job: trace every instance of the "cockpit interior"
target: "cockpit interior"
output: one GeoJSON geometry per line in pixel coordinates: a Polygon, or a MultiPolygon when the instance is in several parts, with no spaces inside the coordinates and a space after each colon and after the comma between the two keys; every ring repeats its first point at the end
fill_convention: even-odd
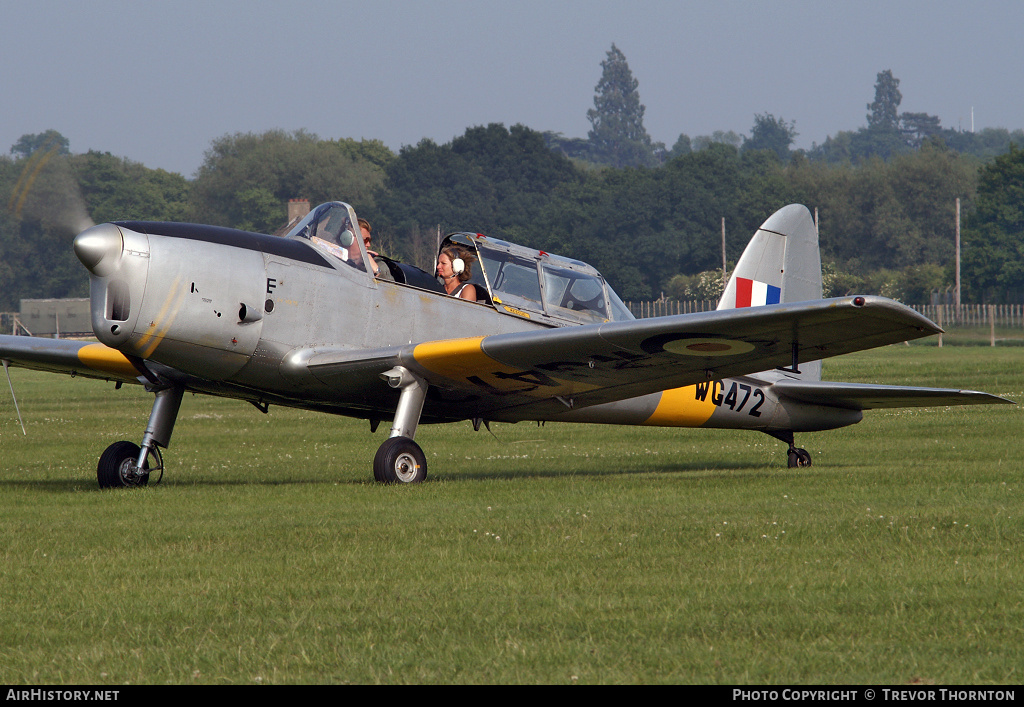
{"type": "MultiPolygon", "coordinates": [[[[477,302],[508,315],[524,317],[558,326],[628,320],[635,318],[597,270],[585,263],[476,233],[458,232],[447,235],[441,242],[439,252],[454,244],[475,256],[468,282],[476,286],[477,302]]],[[[365,250],[354,210],[344,202],[330,202],[316,207],[287,234],[287,238],[305,239],[334,257],[334,262],[368,273],[386,268],[383,278],[398,285],[418,288],[447,296],[437,277],[417,267],[378,255],[370,268],[366,266],[374,256],[365,250]]]]}

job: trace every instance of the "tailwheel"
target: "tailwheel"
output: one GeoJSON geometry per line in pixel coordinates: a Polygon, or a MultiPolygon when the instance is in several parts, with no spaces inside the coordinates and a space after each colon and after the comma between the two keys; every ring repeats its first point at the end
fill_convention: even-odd
{"type": "Polygon", "coordinates": [[[114,443],[107,448],[100,457],[97,469],[98,484],[102,488],[118,488],[147,486],[149,479],[149,469],[148,454],[141,470],[138,466],[138,461],[141,451],[139,446],[129,441],[120,441],[114,443]]]}
{"type": "Polygon", "coordinates": [[[810,467],[812,464],[811,456],[804,448],[790,447],[788,454],[788,467],[791,468],[810,467]]]}
{"type": "Polygon", "coordinates": [[[403,484],[420,483],[425,480],[427,473],[427,465],[425,455],[419,445],[411,438],[400,436],[388,438],[379,448],[374,459],[374,477],[379,482],[389,484],[403,484]]]}
{"type": "Polygon", "coordinates": [[[793,468],[810,467],[812,463],[811,455],[805,449],[796,447],[794,441],[794,435],[792,430],[782,430],[778,431],[767,431],[766,433],[775,438],[788,444],[788,467],[793,468]]]}

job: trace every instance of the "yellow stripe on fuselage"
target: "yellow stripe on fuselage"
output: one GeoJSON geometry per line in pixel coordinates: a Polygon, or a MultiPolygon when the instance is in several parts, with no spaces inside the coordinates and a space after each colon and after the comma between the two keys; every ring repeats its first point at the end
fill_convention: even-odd
{"type": "Polygon", "coordinates": [[[708,393],[703,401],[697,394],[696,385],[682,388],[671,389],[662,392],[660,400],[654,412],[643,424],[654,426],[699,427],[708,421],[717,406],[712,401],[712,395],[708,393]]]}
{"type": "Polygon", "coordinates": [[[141,374],[121,352],[98,343],[87,345],[80,349],[77,355],[82,364],[91,369],[130,379],[137,378],[141,374]]]}

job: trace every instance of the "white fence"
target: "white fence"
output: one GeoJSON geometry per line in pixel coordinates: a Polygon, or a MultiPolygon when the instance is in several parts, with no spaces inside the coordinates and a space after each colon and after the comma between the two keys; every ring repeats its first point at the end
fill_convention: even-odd
{"type": "Polygon", "coordinates": [[[625,303],[633,315],[638,318],[645,318],[698,312],[713,311],[717,306],[718,300],[685,300],[663,299],[651,301],[629,301],[625,303]]]}
{"type": "Polygon", "coordinates": [[[994,326],[1004,328],[1024,327],[1024,304],[1008,304],[996,305],[973,304],[969,305],[910,305],[914,309],[946,329],[957,327],[981,327],[994,326]]]}

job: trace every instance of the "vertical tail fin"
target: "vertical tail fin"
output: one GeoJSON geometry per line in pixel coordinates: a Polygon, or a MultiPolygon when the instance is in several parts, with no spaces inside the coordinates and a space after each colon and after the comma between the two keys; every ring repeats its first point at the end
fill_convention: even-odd
{"type": "MultiPolygon", "coordinates": [[[[752,306],[805,301],[821,299],[822,293],[821,269],[817,230],[810,212],[804,205],[792,204],[777,211],[760,226],[741,256],[729,281],[717,308],[721,310],[752,306]]],[[[821,362],[803,363],[798,378],[806,380],[820,380],[821,362]]]]}

